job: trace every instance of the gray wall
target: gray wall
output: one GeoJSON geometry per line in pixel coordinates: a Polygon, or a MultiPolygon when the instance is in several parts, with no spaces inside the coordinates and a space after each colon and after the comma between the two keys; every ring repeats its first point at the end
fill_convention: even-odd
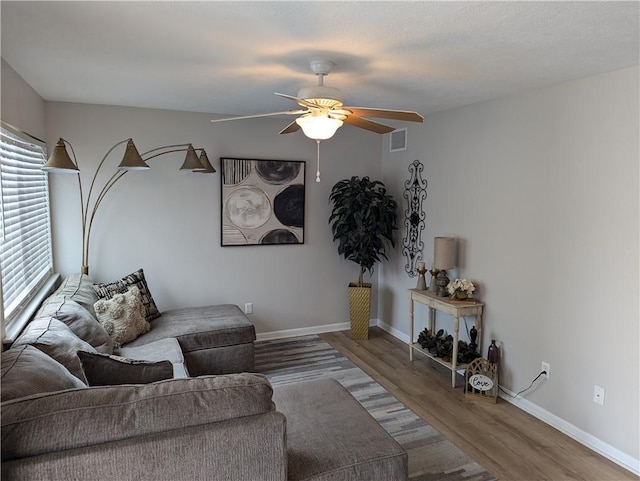
{"type": "Polygon", "coordinates": [[[4,59],[1,59],[1,108],[2,120],[42,140],[46,140],[45,115],[45,102],[37,93],[34,89],[23,80],[4,59]]]}
{"type": "MultiPolygon", "coordinates": [[[[450,235],[460,238],[459,274],[478,283],[480,297],[487,303],[483,351],[492,337],[502,344],[501,384],[513,392],[524,388],[539,373],[541,360],[551,363],[551,377],[517,404],[620,462],[637,467],[639,418],[638,245],[638,68],[625,70],[429,116],[424,125],[409,127],[407,152],[388,153],[388,139],[346,127],[321,146],[323,182],[314,183],[315,145],[301,135],[277,136],[282,120],[260,120],[214,125],[202,114],[47,102],[45,123],[41,98],[3,63],[2,81],[3,119],[47,140],[50,149],[61,135],[73,143],[86,178],[113,142],[132,135],[140,150],[176,142],[191,141],[206,148],[216,168],[220,156],[307,160],[306,245],[281,247],[220,248],[219,174],[199,176],[177,172],[180,158],[161,157],[152,162],[152,171],[127,175],[109,195],[96,221],[90,266],[93,277],[108,281],[143,266],[161,309],[218,302],[254,302],[255,314],[251,316],[260,333],[325,326],[348,321],[346,284],[357,276],[357,266],[338,258],[327,224],[329,188],[338,180],[353,175],[381,176],[401,205],[408,164],[417,158],[425,164],[424,176],[429,182],[426,205],[425,261],[432,261],[433,236],[450,235]],[[591,401],[594,384],[606,388],[605,406],[598,406],[591,401]],[[18,108],[13,96],[27,92],[27,108],[18,108]]],[[[56,269],[64,273],[77,271],[80,262],[79,213],[75,178],[51,177],[56,269]]],[[[402,339],[408,337],[408,307],[406,289],[416,285],[404,272],[405,259],[398,248],[389,262],[379,268],[379,297],[371,314],[402,339]]],[[[445,329],[451,320],[439,315],[438,321],[445,329]]]]}
{"type": "MultiPolygon", "coordinates": [[[[639,265],[639,168],[638,71],[637,67],[429,116],[422,127],[409,127],[407,152],[389,153],[385,144],[383,159],[383,178],[394,195],[402,198],[408,165],[417,158],[426,166],[422,176],[428,180],[424,256],[428,266],[433,260],[433,236],[453,236],[460,239],[460,266],[450,274],[467,278],[479,284],[479,297],[486,302],[483,354],[492,338],[502,342],[501,385],[514,392],[526,388],[539,372],[542,360],[551,363],[551,377],[526,395],[522,405],[538,415],[553,420],[595,446],[600,439],[637,460],[639,451],[639,265]],[[606,389],[604,407],[592,403],[594,384],[606,389]]],[[[406,336],[408,332],[408,305],[406,289],[416,285],[404,272],[405,259],[397,249],[393,260],[381,270],[379,286],[379,317],[406,336]]],[[[439,326],[451,331],[452,318],[442,315],[437,320],[439,326]]],[[[418,312],[424,327],[427,313],[418,312]]]]}
{"type": "MultiPolygon", "coordinates": [[[[306,212],[304,245],[284,246],[220,247],[220,174],[207,175],[178,172],[184,155],[161,156],[150,161],[151,171],[129,173],[109,192],[96,217],[91,237],[90,275],[101,281],[113,280],[142,266],[161,310],[214,303],[254,304],[252,319],[260,333],[348,322],[348,282],[357,279],[358,266],[339,257],[328,224],[329,210],[328,195],[332,184],[348,175],[380,176],[382,140],[380,136],[346,127],[320,146],[322,182],[315,183],[316,144],[301,134],[276,135],[289,120],[257,120],[212,124],[210,114],[47,102],[48,145],[52,146],[59,136],[72,143],[79,160],[86,194],[89,177],[111,145],[132,136],[140,152],[163,145],[188,142],[205,148],[213,164],[218,168],[220,156],[266,159],[306,160],[306,212]]],[[[56,270],[66,273],[78,270],[80,261],[79,208],[75,177],[51,175],[56,270]]],[[[123,149],[107,159],[105,171],[111,174],[119,162],[123,149]]]]}

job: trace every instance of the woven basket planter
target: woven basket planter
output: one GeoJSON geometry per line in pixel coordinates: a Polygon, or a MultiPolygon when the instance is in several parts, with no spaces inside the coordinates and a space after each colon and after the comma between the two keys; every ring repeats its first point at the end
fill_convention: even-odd
{"type": "Polygon", "coordinates": [[[369,324],[370,316],[371,288],[371,283],[365,283],[360,287],[354,283],[349,283],[350,314],[351,338],[358,340],[364,340],[368,339],[369,324]]]}

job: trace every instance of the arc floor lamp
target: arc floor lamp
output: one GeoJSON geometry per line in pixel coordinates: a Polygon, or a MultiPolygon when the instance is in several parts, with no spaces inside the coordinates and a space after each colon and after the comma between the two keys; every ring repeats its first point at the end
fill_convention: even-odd
{"type": "Polygon", "coordinates": [[[49,172],[77,174],[81,207],[82,229],[82,257],[81,270],[82,274],[88,274],[89,251],[91,228],[98,209],[104,198],[114,184],[130,171],[141,171],[150,169],[147,161],[166,154],[184,151],[186,152],[185,160],[179,170],[200,173],[216,173],[215,168],[211,165],[204,148],[194,148],[192,144],[179,144],[169,145],[152,149],[140,154],[131,138],[120,141],[111,147],[101,160],[92,178],[86,202],[84,198],[78,162],[72,146],[67,140],[60,138],[47,162],[43,165],[42,170],[49,172]],[[109,155],[118,147],[126,143],[126,147],[123,157],[115,172],[105,183],[96,196],[92,196],[98,175],[109,155]],[[67,145],[71,151],[73,157],[73,161],[67,150],[67,145]]]}

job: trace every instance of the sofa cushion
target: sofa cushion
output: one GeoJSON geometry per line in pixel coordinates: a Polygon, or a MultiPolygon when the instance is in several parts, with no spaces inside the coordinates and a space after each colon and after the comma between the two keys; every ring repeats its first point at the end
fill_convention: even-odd
{"type": "Polygon", "coordinates": [[[356,399],[334,379],[322,379],[275,386],[273,398],[277,409],[287,417],[288,480],[341,481],[379,481],[407,479],[407,455],[402,446],[386,432],[356,399]]]}
{"type": "Polygon", "coordinates": [[[139,289],[135,286],[131,286],[128,290],[122,293],[117,293],[110,299],[103,299],[96,302],[94,307],[98,320],[112,339],[114,343],[114,348],[118,348],[123,344],[131,341],[150,330],[150,324],[145,320],[144,313],[144,309],[140,295],[139,289]]]}
{"type": "Polygon", "coordinates": [[[83,370],[89,386],[99,386],[129,384],[145,384],[173,378],[173,366],[169,360],[152,362],[140,360],[135,360],[119,356],[79,351],[78,356],[81,362],[83,370]]]}
{"type": "Polygon", "coordinates": [[[14,347],[2,353],[1,368],[1,402],[40,393],[59,391],[69,389],[87,387],[77,377],[73,375],[62,365],[35,347],[28,345],[23,345],[18,347],[14,347]]]}
{"type": "Polygon", "coordinates": [[[83,274],[76,273],[68,276],[54,293],[54,295],[60,295],[67,296],[79,304],[90,312],[95,317],[94,307],[95,302],[99,299],[93,287],[94,280],[83,274]]]}
{"type": "Polygon", "coordinates": [[[78,337],[91,345],[99,352],[110,354],[113,352],[113,341],[102,325],[98,321],[94,315],[78,303],[66,295],[55,294],[46,299],[41,308],[34,318],[49,317],[53,317],[65,323],[78,337]]]}
{"type": "Polygon", "coordinates": [[[3,461],[126,439],[182,428],[270,412],[274,410],[271,385],[264,375],[244,373],[224,376],[208,376],[196,378],[162,381],[150,384],[95,387],[79,390],[43,394],[25,399],[5,402],[1,405],[2,440],[1,447],[3,461]]]}
{"type": "Polygon", "coordinates": [[[118,280],[109,283],[93,284],[93,288],[97,295],[102,299],[110,299],[116,294],[126,292],[130,286],[135,286],[139,289],[144,307],[146,320],[150,321],[160,316],[160,313],[150,292],[142,268],[118,280]]]}
{"type": "Polygon", "coordinates": [[[162,339],[140,346],[133,346],[127,345],[123,346],[119,349],[118,354],[127,358],[153,362],[169,360],[173,367],[173,378],[185,378],[189,377],[183,353],[178,342],[175,338],[162,339]]]}
{"type": "Polygon", "coordinates": [[[89,352],[96,352],[92,346],[76,336],[67,325],[54,318],[45,318],[35,319],[28,323],[24,330],[23,334],[14,342],[13,346],[17,347],[25,345],[32,345],[57,361],[69,370],[76,377],[86,384],[86,380],[78,357],[77,356],[77,351],[81,350],[89,352]]]}
{"type": "Polygon", "coordinates": [[[165,311],[160,318],[153,321],[153,328],[150,332],[128,344],[128,346],[139,346],[160,339],[172,337],[177,339],[183,352],[188,352],[219,347],[233,346],[239,344],[252,343],[256,339],[254,326],[238,306],[229,304],[214,305],[165,311]]]}

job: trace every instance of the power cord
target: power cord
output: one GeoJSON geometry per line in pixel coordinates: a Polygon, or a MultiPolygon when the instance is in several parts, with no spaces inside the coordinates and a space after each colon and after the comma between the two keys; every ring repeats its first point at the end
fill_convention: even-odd
{"type": "MultiPolygon", "coordinates": [[[[531,389],[536,381],[542,376],[547,374],[546,370],[543,370],[535,377],[528,387],[524,389],[513,395],[506,391],[502,386],[498,386],[501,391],[510,397],[515,399],[523,393],[531,389]]],[[[470,339],[470,335],[468,327],[466,317],[462,316],[463,321],[465,325],[465,330],[466,328],[468,338],[470,339]]]]}
{"type": "Polygon", "coordinates": [[[520,391],[514,395],[511,394],[504,389],[500,386],[499,385],[499,389],[510,397],[512,398],[516,398],[521,394],[527,391],[532,388],[534,384],[541,376],[546,375],[546,371],[542,370],[538,375],[531,383],[528,387],[520,391]]]}

